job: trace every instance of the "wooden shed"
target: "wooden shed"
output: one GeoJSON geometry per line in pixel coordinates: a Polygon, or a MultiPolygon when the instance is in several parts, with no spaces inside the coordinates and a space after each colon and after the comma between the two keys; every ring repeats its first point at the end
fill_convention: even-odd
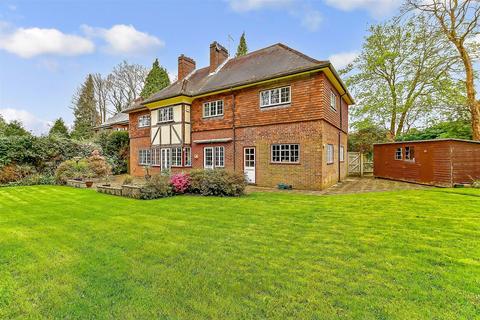
{"type": "Polygon", "coordinates": [[[454,139],[440,139],[436,140],[428,140],[404,142],[383,143],[374,145],[374,177],[404,181],[437,186],[452,187],[458,184],[469,184],[476,180],[480,180],[480,142],[474,141],[454,139]]]}

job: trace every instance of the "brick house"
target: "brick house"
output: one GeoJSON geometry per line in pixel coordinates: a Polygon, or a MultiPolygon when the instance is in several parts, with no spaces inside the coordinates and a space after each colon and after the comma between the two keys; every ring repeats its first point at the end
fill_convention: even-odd
{"type": "Polygon", "coordinates": [[[216,42],[210,45],[210,65],[197,70],[195,60],[182,55],[178,59],[178,81],[124,111],[129,114],[130,126],[130,166],[132,175],[139,176],[144,174],[143,166],[148,165],[152,173],[158,173],[162,170],[181,171],[222,168],[244,174],[249,182],[262,186],[275,186],[279,183],[288,183],[299,189],[323,189],[344,178],[347,173],[346,159],[348,127],[348,107],[354,101],[329,61],[318,61],[279,43],[237,58],[229,58],[227,50],[216,42]]]}

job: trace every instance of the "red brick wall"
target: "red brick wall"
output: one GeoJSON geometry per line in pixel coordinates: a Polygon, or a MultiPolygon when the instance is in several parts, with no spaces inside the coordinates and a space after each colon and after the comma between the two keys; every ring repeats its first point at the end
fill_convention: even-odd
{"type": "MultiPolygon", "coordinates": [[[[130,161],[129,165],[130,171],[129,173],[134,176],[143,176],[145,172],[144,168],[138,164],[138,158],[139,150],[143,149],[147,149],[151,148],[150,139],[150,127],[138,128],[138,117],[144,115],[150,114],[150,110],[144,110],[139,112],[129,113],[129,118],[130,154],[130,161]]],[[[160,171],[158,167],[156,168],[152,168],[152,173],[159,173],[160,171]]]]}

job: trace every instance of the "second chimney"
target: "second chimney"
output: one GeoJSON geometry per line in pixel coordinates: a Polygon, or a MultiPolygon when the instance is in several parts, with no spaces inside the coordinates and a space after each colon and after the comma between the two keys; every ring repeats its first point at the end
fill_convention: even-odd
{"type": "Polygon", "coordinates": [[[178,79],[177,80],[179,81],[183,79],[193,71],[195,70],[196,66],[196,64],[194,60],[182,54],[182,55],[179,56],[178,61],[178,76],[177,74],[178,79]]]}
{"type": "Polygon", "coordinates": [[[221,65],[228,57],[228,50],[226,49],[215,41],[210,46],[210,63],[209,72],[211,73],[215,71],[219,65],[221,65]]]}

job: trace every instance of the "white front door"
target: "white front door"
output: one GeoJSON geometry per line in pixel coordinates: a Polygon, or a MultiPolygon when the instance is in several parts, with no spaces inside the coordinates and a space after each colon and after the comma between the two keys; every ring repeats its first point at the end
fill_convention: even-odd
{"type": "Polygon", "coordinates": [[[164,148],[162,149],[161,150],[161,169],[162,171],[167,170],[169,170],[171,166],[171,149],[169,148],[164,148]]]}
{"type": "Polygon", "coordinates": [[[254,147],[244,148],[244,173],[248,183],[250,183],[254,184],[255,182],[255,175],[256,177],[255,168],[255,161],[256,163],[255,154],[255,149],[254,147]]]}

